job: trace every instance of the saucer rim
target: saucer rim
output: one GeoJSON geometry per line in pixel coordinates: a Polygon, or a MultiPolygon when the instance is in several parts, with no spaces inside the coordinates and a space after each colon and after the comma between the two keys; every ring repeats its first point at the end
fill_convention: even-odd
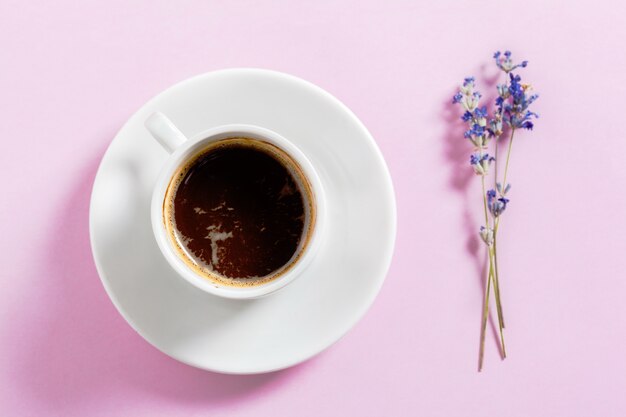
{"type": "MultiPolygon", "coordinates": [[[[108,296],[118,312],[131,327],[136,332],[148,343],[162,353],[178,361],[199,369],[226,374],[239,375],[250,375],[276,372],[299,364],[313,358],[339,341],[362,320],[373,304],[386,280],[393,257],[397,236],[397,206],[395,192],[389,168],[378,145],[369,131],[357,116],[340,100],[322,88],[310,82],[290,74],[268,69],[252,67],[237,67],[205,72],[180,81],[159,92],[134,111],[119,129],[100,160],[91,190],[89,209],[89,238],[92,255],[99,278],[108,296]],[[120,134],[138,115],[142,109],[150,107],[158,99],[187,84],[195,83],[203,79],[227,74],[252,74],[250,73],[281,78],[299,85],[325,97],[345,113],[360,131],[383,168],[384,175],[380,178],[385,182],[384,191],[386,195],[379,197],[389,204],[389,221],[391,229],[379,258],[381,270],[380,278],[371,284],[367,296],[357,309],[351,314],[343,329],[327,343],[318,346],[302,355],[295,355],[289,360],[278,366],[268,367],[259,367],[255,369],[237,369],[233,367],[208,366],[186,359],[164,350],[147,337],[131,318],[125,312],[108,282],[104,267],[98,257],[94,233],[94,199],[96,188],[103,174],[102,168],[109,155],[109,151],[115,142],[120,140],[120,134]]],[[[323,257],[316,256],[311,263],[323,262],[323,257]]],[[[231,300],[236,303],[241,300],[231,300]]]]}

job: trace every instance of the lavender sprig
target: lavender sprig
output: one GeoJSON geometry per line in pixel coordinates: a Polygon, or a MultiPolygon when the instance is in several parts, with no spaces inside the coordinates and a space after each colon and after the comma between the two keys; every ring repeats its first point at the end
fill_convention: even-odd
{"type": "Polygon", "coordinates": [[[493,55],[496,65],[506,76],[506,83],[495,86],[498,94],[493,113],[490,117],[486,106],[480,106],[481,93],[476,90],[475,77],[466,77],[452,101],[461,105],[465,111],[461,117],[468,127],[463,136],[472,143],[474,150],[470,157],[470,164],[475,174],[481,177],[485,221],[485,225],[480,227],[479,235],[488,248],[489,270],[487,279],[481,330],[481,344],[479,356],[479,371],[482,367],[486,325],[491,284],[493,281],[498,317],[502,355],[506,357],[503,333],[504,321],[501,302],[497,256],[497,238],[501,217],[510,202],[508,195],[512,187],[507,181],[508,170],[513,140],[515,131],[521,129],[532,130],[539,115],[529,109],[539,96],[533,93],[531,85],[522,83],[521,77],[513,73],[516,69],[527,68],[528,62],[514,63],[510,50],[503,53],[499,51],[493,55]],[[506,131],[510,132],[507,154],[502,182],[498,182],[498,146],[500,139],[506,131]],[[485,192],[485,177],[489,176],[490,166],[494,163],[494,188],[485,192]],[[493,157],[487,152],[492,138],[495,141],[493,157]]]}

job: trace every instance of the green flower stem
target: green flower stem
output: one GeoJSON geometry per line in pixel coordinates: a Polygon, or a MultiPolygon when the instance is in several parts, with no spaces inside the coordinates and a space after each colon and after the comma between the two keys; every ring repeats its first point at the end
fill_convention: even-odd
{"type": "Polygon", "coordinates": [[[513,128],[512,127],[508,150],[507,153],[507,157],[505,165],[504,176],[502,186],[506,187],[507,182],[506,182],[509,165],[510,158],[513,141],[514,137],[515,129],[513,128]]]}
{"type": "MultiPolygon", "coordinates": [[[[497,233],[499,228],[500,216],[494,220],[494,248],[493,246],[494,256],[495,272],[494,289],[499,319],[501,327],[505,329],[505,325],[501,300],[499,280],[499,271],[497,257],[497,233]]],[[[514,137],[515,130],[514,127],[511,131],[511,135],[508,148],[503,180],[502,187],[505,188],[507,184],[506,180],[507,178],[512,146],[514,137]]],[[[496,159],[495,164],[495,180],[497,183],[498,149],[498,141],[496,141],[495,148],[496,159]]]]}
{"type": "Polygon", "coordinates": [[[498,153],[498,138],[495,138],[495,146],[494,155],[495,159],[494,170],[494,187],[496,187],[497,189],[498,173],[498,159],[499,161],[498,153]]]}
{"type": "MultiPolygon", "coordinates": [[[[494,283],[494,292],[495,290],[494,259],[493,251],[491,246],[488,246],[489,265],[489,269],[486,286],[481,329],[481,337],[479,353],[479,371],[481,371],[484,357],[484,347],[486,332],[486,324],[489,311],[489,303],[491,284],[492,280],[494,283]]],[[[486,227],[490,227],[487,207],[487,203],[485,185],[485,179],[483,175],[481,179],[485,220],[486,224],[486,227]]],[[[506,358],[506,354],[501,317],[498,311],[498,318],[501,347],[503,358],[506,358]]]]}
{"type": "MultiPolygon", "coordinates": [[[[506,359],[506,350],[503,331],[504,326],[504,322],[503,317],[501,314],[501,306],[499,300],[499,290],[497,285],[497,281],[496,274],[492,272],[492,276],[494,287],[494,295],[496,299],[496,305],[498,314],[499,324],[499,331],[502,353],[502,359],[506,359]]],[[[494,245],[491,249],[491,257],[490,262],[492,265],[495,264],[495,239],[494,241],[494,245]]],[[[495,267],[494,270],[495,273],[495,267]]]]}
{"type": "MultiPolygon", "coordinates": [[[[491,284],[495,280],[494,269],[492,247],[488,247],[489,261],[489,269],[486,286],[482,318],[481,329],[481,337],[479,355],[479,373],[482,369],[484,356],[484,349],[486,334],[486,329],[487,319],[489,315],[489,303],[491,284]]],[[[502,355],[502,359],[506,358],[506,351],[502,327],[499,330],[502,355]]]]}
{"type": "MultiPolygon", "coordinates": [[[[495,270],[494,291],[496,299],[499,322],[501,327],[505,328],[504,318],[501,303],[499,287],[499,272],[497,258],[497,242],[496,235],[494,229],[494,262],[495,270]]],[[[494,176],[494,186],[497,190],[498,174],[498,162],[499,158],[498,153],[498,144],[499,142],[496,137],[495,144],[495,162],[494,167],[495,171],[494,176]]]]}
{"type": "Polygon", "coordinates": [[[484,349],[486,332],[486,328],[489,306],[489,302],[491,283],[492,271],[492,267],[491,256],[489,256],[490,260],[490,266],[486,286],[484,298],[484,302],[482,318],[481,327],[481,336],[479,354],[479,362],[478,369],[479,373],[482,370],[484,354],[484,349]]]}
{"type": "Polygon", "coordinates": [[[489,227],[489,221],[487,205],[486,191],[485,184],[485,179],[484,174],[482,177],[481,175],[482,189],[482,193],[484,209],[485,223],[485,227],[489,227]]]}
{"type": "MultiPolygon", "coordinates": [[[[504,329],[505,325],[502,307],[501,304],[500,292],[498,271],[497,250],[497,235],[494,229],[494,235],[493,252],[495,272],[494,277],[494,293],[496,300],[496,307],[498,312],[499,324],[502,329],[504,329]]],[[[503,350],[504,357],[506,357],[505,351],[503,350]]]]}
{"type": "MultiPolygon", "coordinates": [[[[509,145],[507,152],[507,156],[505,165],[503,182],[502,185],[503,189],[506,187],[507,183],[506,181],[508,172],[512,146],[513,142],[515,129],[512,129],[511,134],[509,145]]],[[[499,226],[500,218],[499,216],[495,221],[494,230],[494,235],[496,234],[499,226]]],[[[496,160],[496,167],[497,165],[497,158],[496,160]]]]}

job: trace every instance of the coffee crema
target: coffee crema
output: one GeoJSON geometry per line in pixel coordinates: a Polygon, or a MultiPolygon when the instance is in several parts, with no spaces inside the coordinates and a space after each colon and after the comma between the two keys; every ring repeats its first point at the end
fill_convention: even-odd
{"type": "Polygon", "coordinates": [[[164,203],[164,222],[171,242],[183,261],[194,270],[212,281],[231,286],[253,286],[263,284],[279,277],[298,260],[308,242],[315,219],[311,188],[297,163],[282,150],[268,143],[253,139],[238,137],[213,142],[200,150],[175,172],[166,191],[164,203]]]}

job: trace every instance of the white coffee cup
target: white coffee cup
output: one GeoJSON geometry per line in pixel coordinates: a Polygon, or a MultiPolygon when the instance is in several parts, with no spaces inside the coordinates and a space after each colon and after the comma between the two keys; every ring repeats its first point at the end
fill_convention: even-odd
{"type": "Polygon", "coordinates": [[[320,180],[312,164],[294,144],[280,135],[266,128],[244,124],[229,124],[208,129],[188,138],[162,113],[156,112],[146,120],[145,125],[152,135],[170,155],[160,173],[153,192],[151,204],[151,219],[153,231],[159,248],[168,262],[179,275],[194,286],[213,295],[234,299],[249,299],[261,297],[273,293],[294,281],[309,266],[320,246],[324,228],[325,212],[324,194],[320,180]],[[264,142],[277,147],[289,156],[300,169],[309,186],[312,209],[308,220],[311,226],[308,237],[302,243],[294,255],[298,258],[293,262],[275,278],[261,284],[249,286],[233,286],[214,280],[195,271],[181,257],[173,246],[172,240],[166,228],[163,208],[167,190],[173,176],[182,165],[212,142],[237,137],[243,137],[264,142]]]}

